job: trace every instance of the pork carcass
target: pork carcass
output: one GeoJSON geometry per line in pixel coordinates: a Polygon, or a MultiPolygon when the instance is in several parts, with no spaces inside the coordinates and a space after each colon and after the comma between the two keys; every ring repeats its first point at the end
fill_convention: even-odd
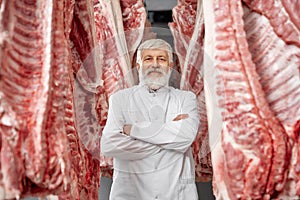
{"type": "Polygon", "coordinates": [[[171,32],[174,38],[174,48],[175,52],[177,55],[181,68],[181,72],[184,65],[188,47],[189,47],[190,41],[193,34],[195,25],[197,9],[197,1],[195,0],[178,0],[178,2],[176,6],[172,9],[172,12],[173,22],[172,22],[168,24],[171,32]]]}
{"type": "MultiPolygon", "coordinates": [[[[53,194],[62,199],[98,199],[98,193],[100,174],[99,161],[92,158],[91,154],[79,139],[75,123],[73,93],[74,85],[74,73],[78,68],[77,64],[83,60],[95,43],[95,32],[91,18],[87,20],[87,15],[94,15],[90,12],[93,8],[89,1],[82,0],[74,1],[32,1],[23,0],[19,1],[2,1],[0,21],[0,61],[1,65],[0,76],[0,121],[1,141],[0,150],[1,158],[0,199],[20,198],[28,196],[38,196],[42,197],[53,194]],[[80,37],[76,37],[76,25],[82,25],[80,37]],[[84,47],[80,47],[79,41],[84,41],[84,47]],[[73,44],[73,52],[70,52],[73,44]]],[[[88,74],[94,74],[94,68],[89,68],[88,74]]]]}
{"type": "Polygon", "coordinates": [[[270,107],[284,127],[289,138],[288,143],[293,147],[292,152],[289,169],[289,174],[284,191],[280,193],[280,198],[290,198],[300,194],[300,173],[299,168],[300,164],[299,151],[299,141],[300,105],[300,39],[299,27],[300,21],[299,16],[297,16],[298,12],[293,12],[300,7],[299,2],[279,1],[275,4],[273,1],[257,2],[244,1],[247,6],[244,6],[244,13],[245,29],[250,52],[260,78],[260,82],[265,93],[270,107]],[[275,18],[272,16],[279,16],[275,18]]]}
{"type": "Polygon", "coordinates": [[[97,131],[97,121],[95,117],[95,98],[94,87],[100,82],[96,82],[97,76],[97,65],[98,59],[92,52],[96,45],[95,28],[93,13],[93,3],[88,0],[79,0],[74,2],[74,6],[73,12],[66,12],[66,15],[70,13],[69,21],[67,17],[65,23],[67,27],[73,27],[66,31],[66,35],[70,35],[70,40],[68,40],[69,50],[71,56],[69,60],[73,63],[69,67],[67,80],[69,84],[66,90],[67,93],[65,101],[65,116],[64,121],[68,141],[71,163],[72,167],[70,177],[72,181],[70,185],[69,190],[59,195],[59,199],[98,199],[98,190],[100,182],[99,146],[99,135],[97,131]],[[89,59],[89,66],[83,69],[82,64],[87,59],[89,59]],[[91,75],[88,79],[82,79],[84,73],[91,75]],[[94,141],[88,140],[92,138],[94,141]]]}
{"type": "Polygon", "coordinates": [[[195,167],[196,181],[201,182],[210,181],[212,176],[212,170],[210,150],[208,140],[208,127],[204,91],[203,68],[203,56],[204,54],[203,49],[204,27],[202,1],[178,1],[178,5],[173,10],[173,18],[174,22],[168,23],[174,38],[174,47],[175,51],[178,56],[181,70],[181,79],[180,88],[184,90],[188,90],[192,91],[196,94],[200,119],[198,134],[192,146],[195,163],[195,167]]]}
{"type": "Polygon", "coordinates": [[[2,108],[1,127],[1,159],[1,171],[3,175],[1,179],[1,185],[4,189],[4,198],[17,198],[29,194],[41,194],[49,192],[57,193],[69,185],[69,179],[70,165],[67,148],[67,141],[64,126],[62,122],[64,115],[64,89],[66,84],[63,80],[67,72],[68,64],[64,31],[63,2],[59,1],[2,1],[0,22],[1,42],[1,77],[0,81],[1,89],[1,105],[8,105],[2,108]],[[9,158],[3,155],[10,155],[9,158]]]}
{"type": "Polygon", "coordinates": [[[146,21],[146,13],[144,5],[143,0],[120,0],[120,4],[122,13],[123,26],[127,47],[128,54],[130,55],[130,62],[133,63],[133,59],[134,53],[135,53],[138,46],[142,40],[144,35],[144,28],[146,21]]]}
{"type": "Polygon", "coordinates": [[[85,147],[91,154],[95,158],[99,160],[99,153],[100,149],[99,140],[99,127],[95,110],[96,106],[96,93],[98,88],[102,86],[101,78],[100,76],[101,72],[99,68],[100,60],[97,54],[97,44],[93,2],[89,0],[76,0],[74,8],[74,17],[72,21],[72,28],[70,32],[70,47],[72,54],[72,72],[75,79],[71,77],[71,81],[73,90],[75,118],[76,126],[80,140],[85,147]]]}
{"type": "MultiPolygon", "coordinates": [[[[206,99],[208,112],[210,140],[214,177],[213,183],[214,193],[217,199],[263,199],[286,198],[297,198],[296,185],[290,183],[292,163],[298,165],[292,156],[297,154],[297,150],[294,150],[297,143],[297,138],[291,138],[291,133],[294,137],[299,130],[299,67],[298,46],[291,44],[296,40],[286,39],[280,39],[279,30],[276,30],[274,16],[268,19],[268,15],[277,16],[279,10],[285,9],[279,6],[280,9],[274,9],[280,2],[266,1],[253,1],[253,6],[261,9],[268,8],[264,16],[253,12],[257,9],[252,9],[250,3],[248,8],[240,1],[222,0],[218,1],[203,1],[204,7],[205,29],[205,41],[204,76],[207,83],[206,88],[206,99]],[[287,117],[285,111],[294,114],[292,118],[287,117]],[[287,188],[294,191],[290,193],[286,192],[287,188]]],[[[280,14],[277,19],[286,19],[286,15],[280,14]]]]}
{"type": "MultiPolygon", "coordinates": [[[[101,75],[104,82],[102,87],[97,94],[97,105],[98,121],[100,125],[100,134],[106,123],[108,108],[108,98],[117,91],[134,85],[134,81],[132,68],[133,54],[135,52],[138,45],[142,39],[146,16],[145,7],[144,9],[143,1],[139,0],[129,1],[115,1],[108,0],[104,1],[96,1],[94,7],[96,28],[99,51],[98,51],[101,58],[101,75]]],[[[111,177],[112,175],[113,166],[112,159],[100,155],[100,163],[102,171],[102,175],[105,176],[111,177]]]]}

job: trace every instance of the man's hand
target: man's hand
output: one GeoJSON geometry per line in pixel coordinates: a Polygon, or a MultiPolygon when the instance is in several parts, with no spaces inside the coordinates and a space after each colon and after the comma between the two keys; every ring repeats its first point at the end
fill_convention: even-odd
{"type": "Polygon", "coordinates": [[[173,120],[173,121],[177,121],[185,119],[189,117],[189,115],[187,114],[180,114],[176,116],[173,120]]]}
{"type": "Polygon", "coordinates": [[[126,135],[130,136],[130,132],[131,132],[132,125],[124,125],[123,128],[123,133],[126,135]]]}
{"type": "MultiPolygon", "coordinates": [[[[130,132],[131,132],[132,125],[127,124],[123,126],[123,134],[128,135],[126,136],[130,136],[130,132]]],[[[173,120],[173,121],[177,121],[185,119],[189,117],[189,115],[187,114],[180,114],[176,116],[173,120]]]]}

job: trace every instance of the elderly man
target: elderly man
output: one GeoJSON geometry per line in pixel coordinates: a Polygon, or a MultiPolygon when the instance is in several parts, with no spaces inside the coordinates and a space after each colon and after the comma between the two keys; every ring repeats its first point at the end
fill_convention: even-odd
{"type": "Polygon", "coordinates": [[[198,197],[194,177],[194,163],[190,146],[195,138],[199,123],[199,119],[195,95],[191,92],[174,89],[168,85],[171,69],[173,64],[172,59],[172,48],[168,43],[160,39],[151,39],[142,43],[138,49],[137,56],[137,66],[139,73],[139,85],[119,91],[112,95],[109,101],[109,107],[107,123],[103,131],[101,142],[101,153],[114,158],[114,169],[113,182],[110,195],[110,200],[148,200],[152,199],[175,200],[196,200],[198,197]]]}

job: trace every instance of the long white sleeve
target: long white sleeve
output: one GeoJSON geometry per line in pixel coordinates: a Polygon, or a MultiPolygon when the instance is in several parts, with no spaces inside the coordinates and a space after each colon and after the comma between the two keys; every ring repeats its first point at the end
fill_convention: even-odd
{"type": "Polygon", "coordinates": [[[196,136],[198,130],[199,120],[196,98],[193,93],[189,92],[186,96],[183,102],[181,113],[177,114],[188,114],[189,116],[188,118],[177,121],[172,121],[164,122],[160,120],[154,121],[147,123],[143,122],[134,124],[131,130],[130,137],[137,139],[157,145],[165,149],[170,149],[178,151],[183,153],[190,147],[196,136]]]}
{"type": "Polygon", "coordinates": [[[112,95],[109,100],[109,106],[108,117],[101,139],[101,153],[106,156],[112,157],[125,160],[133,160],[142,159],[153,155],[159,152],[161,149],[159,146],[149,143],[135,139],[126,135],[122,134],[123,126],[125,123],[124,113],[121,111],[124,106],[123,102],[121,102],[125,100],[119,97],[121,96],[112,95]]]}

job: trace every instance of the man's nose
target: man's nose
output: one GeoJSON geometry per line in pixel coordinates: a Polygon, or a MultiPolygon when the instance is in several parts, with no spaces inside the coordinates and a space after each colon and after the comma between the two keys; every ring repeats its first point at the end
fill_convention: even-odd
{"type": "Polygon", "coordinates": [[[156,68],[154,69],[161,67],[156,63],[155,62],[152,66],[152,68],[156,68]]]}
{"type": "Polygon", "coordinates": [[[159,68],[160,67],[157,59],[154,59],[153,62],[153,68],[159,68]]]}
{"type": "Polygon", "coordinates": [[[158,63],[157,59],[153,59],[152,64],[154,66],[156,66],[158,63]]]}

